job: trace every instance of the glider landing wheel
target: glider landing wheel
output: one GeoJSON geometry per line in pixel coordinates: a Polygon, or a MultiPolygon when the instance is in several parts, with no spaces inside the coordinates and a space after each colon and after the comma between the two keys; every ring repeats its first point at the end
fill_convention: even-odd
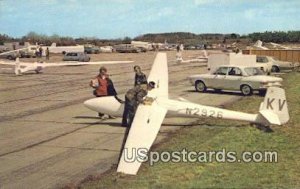
{"type": "Polygon", "coordinates": [[[259,90],[259,95],[261,96],[265,96],[266,92],[266,90],[259,90]]]}
{"type": "Polygon", "coordinates": [[[248,85],[242,85],[240,89],[241,89],[242,94],[245,96],[249,96],[253,94],[253,92],[252,88],[248,85]]]}
{"type": "Polygon", "coordinates": [[[206,84],[205,86],[204,82],[200,81],[196,81],[195,84],[195,88],[197,92],[205,92],[207,89],[206,84]]]}

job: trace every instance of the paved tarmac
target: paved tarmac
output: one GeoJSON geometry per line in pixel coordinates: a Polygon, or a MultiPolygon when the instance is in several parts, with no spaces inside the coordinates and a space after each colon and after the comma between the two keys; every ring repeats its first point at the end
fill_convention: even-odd
{"type": "MultiPolygon", "coordinates": [[[[100,120],[95,112],[91,111],[83,106],[83,101],[93,97],[92,90],[89,86],[90,79],[97,75],[99,66],[58,67],[47,68],[40,74],[26,74],[22,76],[15,76],[12,70],[0,69],[0,188],[59,188],[68,183],[75,183],[92,174],[102,173],[110,169],[112,165],[116,164],[124,134],[126,128],[120,127],[121,119],[100,120]]],[[[196,93],[186,78],[191,74],[206,73],[206,68],[197,63],[179,64],[174,63],[175,52],[168,52],[169,66],[170,96],[175,98],[182,97],[190,101],[210,105],[221,105],[238,99],[240,96],[229,93],[218,94],[214,93],[196,93]]],[[[135,54],[118,54],[92,55],[93,60],[135,60],[133,64],[122,64],[106,66],[119,94],[124,94],[133,84],[133,65],[140,65],[147,75],[155,57],[155,52],[135,54]]],[[[156,143],[172,132],[176,132],[180,125],[190,125],[198,119],[176,118],[166,118],[158,136],[156,143]]],[[[196,54],[196,51],[185,53],[189,55],[196,54]]],[[[7,66],[0,65],[0,68],[7,68],[7,66]]]]}

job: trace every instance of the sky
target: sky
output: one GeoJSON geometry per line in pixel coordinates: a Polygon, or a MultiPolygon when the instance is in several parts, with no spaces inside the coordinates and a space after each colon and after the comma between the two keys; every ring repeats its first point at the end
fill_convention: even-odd
{"type": "Polygon", "coordinates": [[[190,32],[198,34],[205,33],[231,33],[246,34],[254,32],[300,30],[300,0],[0,0],[0,34],[5,34],[15,37],[20,37],[25,35],[31,31],[41,34],[51,35],[56,34],[61,36],[82,37],[94,37],[106,39],[122,38],[126,36],[133,37],[148,33],[179,32],[190,32]]]}

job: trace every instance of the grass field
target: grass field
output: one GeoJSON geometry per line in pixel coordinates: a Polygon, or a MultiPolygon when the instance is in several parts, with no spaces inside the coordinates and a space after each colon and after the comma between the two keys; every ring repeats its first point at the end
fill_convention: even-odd
{"type": "MultiPolygon", "coordinates": [[[[300,73],[293,72],[283,76],[291,120],[286,125],[273,127],[274,132],[270,133],[263,132],[251,126],[247,123],[241,122],[207,119],[199,120],[199,125],[182,129],[172,136],[165,142],[151,150],[160,151],[180,151],[185,148],[189,151],[219,151],[225,148],[228,151],[236,151],[239,155],[244,151],[276,151],[278,154],[278,163],[257,163],[253,162],[247,163],[218,163],[214,161],[210,163],[165,163],[159,162],[153,166],[149,166],[146,162],[142,165],[137,176],[120,175],[113,170],[99,177],[94,177],[80,185],[81,188],[300,188],[300,80],[300,73]]],[[[259,105],[263,98],[258,96],[244,97],[242,100],[235,103],[226,108],[230,109],[254,113],[258,111],[259,105]]]]}

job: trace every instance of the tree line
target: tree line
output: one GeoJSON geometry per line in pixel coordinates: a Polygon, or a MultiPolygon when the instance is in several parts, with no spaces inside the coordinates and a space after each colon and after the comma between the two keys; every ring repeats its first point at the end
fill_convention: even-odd
{"type": "MultiPolygon", "coordinates": [[[[0,34],[0,45],[2,45],[6,42],[20,42],[21,45],[25,43],[25,42],[29,42],[32,44],[36,44],[36,43],[45,45],[49,46],[53,43],[56,43],[57,46],[67,46],[79,44],[83,45],[84,44],[91,44],[99,46],[112,45],[121,43],[125,43],[128,41],[128,37],[126,37],[122,39],[110,39],[112,40],[106,39],[101,39],[94,37],[84,37],[76,38],[65,36],[60,36],[56,34],[54,34],[50,36],[42,34],[39,34],[35,32],[29,32],[28,34],[20,38],[14,38],[9,36],[5,34],[0,34]]],[[[129,39],[129,43],[131,41],[130,37],[129,39]]]]}
{"type": "Polygon", "coordinates": [[[283,43],[287,42],[296,43],[300,43],[300,31],[286,31],[288,32],[280,31],[268,31],[264,32],[256,32],[245,35],[240,35],[236,33],[226,34],[197,34],[185,32],[164,33],[158,34],[147,34],[140,36],[136,37],[137,40],[151,41],[158,42],[162,42],[166,40],[171,43],[178,43],[182,42],[195,43],[202,43],[221,42],[226,43],[226,41],[234,42],[238,42],[243,39],[248,39],[253,42],[260,40],[264,42],[268,42],[283,43]]]}
{"type": "Polygon", "coordinates": [[[202,44],[214,42],[226,41],[228,39],[239,39],[241,35],[235,33],[229,34],[220,34],[216,33],[206,34],[196,34],[188,32],[173,32],[171,33],[167,33],[151,34],[147,34],[136,37],[135,40],[148,41],[162,43],[166,41],[169,43],[178,43],[191,44],[196,45],[200,43],[202,44]]]}
{"type": "Polygon", "coordinates": [[[296,43],[300,42],[300,31],[291,31],[285,32],[281,31],[277,31],[269,32],[271,31],[268,31],[264,32],[256,32],[248,35],[249,38],[253,41],[262,40],[260,41],[267,42],[271,42],[280,43],[289,42],[296,43]]]}
{"type": "Polygon", "coordinates": [[[300,41],[300,31],[289,31],[285,32],[281,31],[267,31],[265,32],[256,32],[246,35],[240,35],[235,33],[227,34],[210,33],[206,34],[196,34],[188,32],[155,33],[157,34],[150,33],[138,36],[132,39],[133,38],[128,37],[116,39],[100,39],[96,37],[88,37],[74,38],[66,36],[61,36],[54,34],[50,36],[33,32],[30,32],[26,35],[20,38],[11,37],[5,34],[0,34],[0,45],[2,45],[6,42],[12,42],[17,41],[21,43],[28,42],[32,44],[39,43],[37,44],[51,45],[53,42],[60,46],[63,46],[79,44],[93,44],[99,46],[120,44],[121,43],[129,43],[133,40],[161,43],[167,42],[170,43],[181,43],[193,45],[213,43],[240,42],[240,40],[248,39],[250,41],[254,42],[258,40],[265,42],[269,42],[282,43],[286,42],[299,43],[300,41]]]}

